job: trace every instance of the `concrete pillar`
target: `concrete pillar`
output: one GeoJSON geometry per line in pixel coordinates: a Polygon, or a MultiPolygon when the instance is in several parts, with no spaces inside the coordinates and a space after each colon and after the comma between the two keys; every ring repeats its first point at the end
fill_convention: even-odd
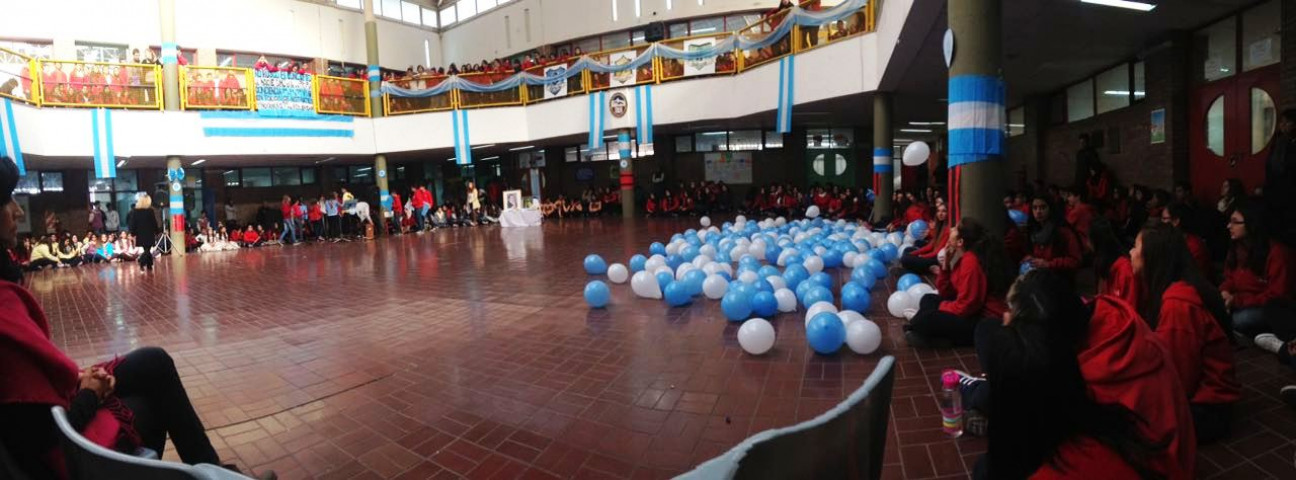
{"type": "MultiPolygon", "coordinates": [[[[381,87],[381,73],[379,63],[379,57],[377,27],[374,11],[374,0],[364,0],[364,6],[366,57],[368,68],[368,79],[371,92],[378,92],[381,87]]],[[[384,116],[383,105],[381,96],[370,96],[372,117],[379,117],[384,116]]]]}
{"type": "Polygon", "coordinates": [[[995,233],[1003,232],[1006,225],[1006,216],[1002,202],[1005,186],[1003,159],[1005,141],[1003,129],[1005,124],[1004,85],[1001,68],[1002,56],[1002,0],[950,0],[948,4],[948,23],[953,35],[953,57],[949,72],[949,167],[951,219],[969,217],[976,220],[995,233]]]}
{"type": "Polygon", "coordinates": [[[623,218],[633,218],[635,210],[633,164],[629,129],[623,129],[618,132],[617,136],[620,149],[620,187],[621,207],[623,218]]]}
{"type": "Polygon", "coordinates": [[[161,37],[161,54],[164,109],[169,110],[180,110],[179,72],[177,60],[178,48],[175,39],[175,0],[158,0],[159,12],[159,21],[161,37]]]}
{"type": "Polygon", "coordinates": [[[382,153],[375,156],[375,163],[374,167],[376,183],[379,190],[380,199],[378,212],[376,214],[376,233],[381,235],[386,232],[387,213],[392,211],[393,202],[389,192],[388,171],[386,158],[382,153]]]}
{"type": "Polygon", "coordinates": [[[890,92],[874,92],[873,139],[873,159],[872,178],[875,201],[870,221],[874,224],[889,221],[892,215],[892,197],[894,189],[893,139],[892,116],[892,101],[890,92]]]}
{"type": "Polygon", "coordinates": [[[170,218],[170,237],[172,245],[171,251],[173,255],[183,256],[185,252],[185,211],[183,193],[183,166],[179,156],[167,156],[168,199],[168,211],[170,218]]]}

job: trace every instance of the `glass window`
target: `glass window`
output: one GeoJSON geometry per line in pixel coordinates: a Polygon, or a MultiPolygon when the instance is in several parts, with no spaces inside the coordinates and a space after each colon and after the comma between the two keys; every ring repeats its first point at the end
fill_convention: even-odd
{"type": "Polygon", "coordinates": [[[681,135],[675,137],[675,152],[680,153],[688,153],[693,151],[693,135],[681,135]]]}
{"type": "Polygon", "coordinates": [[[362,4],[363,0],[337,0],[336,3],[340,6],[357,9],[361,9],[363,8],[362,4]]]}
{"type": "Polygon", "coordinates": [[[1024,107],[1018,107],[1008,111],[1008,135],[1011,137],[1021,135],[1025,133],[1025,116],[1024,107]]]}
{"type": "Polygon", "coordinates": [[[421,8],[422,25],[429,27],[438,27],[437,19],[437,15],[435,10],[425,8],[421,8]]]}
{"type": "Polygon", "coordinates": [[[690,21],[690,35],[697,35],[713,33],[721,33],[724,29],[724,21],[723,17],[713,17],[707,18],[697,19],[690,21]]]}
{"type": "Polygon", "coordinates": [[[850,129],[807,129],[807,148],[825,149],[836,148],[848,148],[853,142],[853,131],[850,129]]]}
{"type": "Polygon", "coordinates": [[[668,30],[668,34],[669,38],[679,38],[689,36],[688,29],[689,27],[687,23],[674,23],[669,25],[668,30]]]}
{"type": "Polygon", "coordinates": [[[728,147],[727,136],[728,132],[720,131],[722,132],[706,132],[695,134],[695,151],[704,152],[725,151],[728,147]]]}
{"type": "Polygon", "coordinates": [[[604,35],[601,38],[602,50],[610,50],[630,46],[630,37],[628,33],[623,31],[604,35]]]}
{"type": "Polygon", "coordinates": [[[1133,64],[1133,86],[1134,90],[1133,97],[1136,102],[1146,97],[1145,80],[1145,63],[1140,61],[1133,64]]]}
{"type": "MultiPolygon", "coordinates": [[[[15,193],[32,194],[40,193],[40,172],[28,170],[26,175],[19,178],[19,180],[15,189],[15,193]]],[[[28,213],[29,217],[32,214],[28,213]]]]}
{"type": "Polygon", "coordinates": [[[1252,154],[1260,153],[1268,144],[1273,135],[1276,124],[1276,111],[1274,101],[1265,90],[1257,88],[1250,88],[1251,130],[1251,150],[1252,154]]]}
{"type": "Polygon", "coordinates": [[[496,0],[476,0],[477,6],[477,12],[480,13],[484,12],[496,6],[496,0]]]}
{"type": "Polygon", "coordinates": [[[241,186],[240,177],[238,169],[231,169],[223,172],[223,182],[225,186],[230,187],[237,187],[241,186]]]}
{"type": "Polygon", "coordinates": [[[730,151],[759,150],[763,149],[763,132],[759,130],[742,130],[729,132],[729,144],[728,148],[730,151]]]}
{"type": "Polygon", "coordinates": [[[456,11],[460,20],[467,20],[476,14],[476,3],[471,0],[464,0],[455,4],[456,11]]]}
{"type": "Polygon", "coordinates": [[[1277,0],[1271,0],[1247,11],[1242,14],[1242,41],[1243,71],[1249,71],[1258,68],[1278,63],[1281,59],[1281,38],[1280,34],[1282,15],[1280,4],[1277,0]]]}
{"type": "Polygon", "coordinates": [[[77,54],[77,60],[84,61],[119,63],[123,59],[128,58],[127,53],[127,45],[102,44],[85,42],[75,42],[77,54]]]}
{"type": "Polygon", "coordinates": [[[360,184],[365,183],[374,183],[373,167],[369,166],[359,167],[361,166],[354,166],[349,168],[349,177],[350,183],[360,184]]]}
{"type": "Polygon", "coordinates": [[[580,48],[583,54],[588,54],[602,50],[602,49],[599,37],[588,37],[575,42],[576,47],[580,48]]]}
{"type": "Polygon", "coordinates": [[[775,131],[766,131],[764,137],[764,148],[768,149],[777,148],[783,148],[784,144],[784,138],[783,134],[775,131]]]}
{"type": "Polygon", "coordinates": [[[305,167],[301,169],[301,185],[312,185],[316,184],[317,180],[316,169],[313,167],[305,167]]]}
{"type": "Polygon", "coordinates": [[[416,24],[421,24],[420,9],[418,5],[408,2],[401,2],[401,17],[404,22],[416,24]]]}
{"type": "Polygon", "coordinates": [[[736,31],[746,27],[760,20],[760,15],[738,14],[725,17],[725,30],[730,31],[736,31]]]}
{"type": "Polygon", "coordinates": [[[268,187],[273,186],[271,168],[244,168],[242,171],[242,186],[250,188],[255,187],[268,187]]]}
{"type": "Polygon", "coordinates": [[[1222,95],[1214,100],[1208,109],[1205,122],[1207,146],[1210,151],[1221,158],[1224,154],[1224,99],[1222,95]]]}
{"type": "Polygon", "coordinates": [[[0,47],[8,49],[19,53],[41,59],[48,59],[52,57],[53,50],[52,43],[33,43],[21,41],[0,41],[0,47]]]}
{"type": "Polygon", "coordinates": [[[41,191],[46,192],[63,192],[63,176],[62,172],[40,172],[41,191]]]}
{"type": "Polygon", "coordinates": [[[184,184],[184,188],[199,188],[203,187],[204,181],[203,175],[204,175],[202,168],[184,168],[185,175],[184,184]]]}
{"type": "Polygon", "coordinates": [[[115,186],[117,191],[131,191],[140,190],[138,179],[138,170],[117,170],[117,177],[115,180],[115,186]]]}
{"type": "Polygon", "coordinates": [[[647,43],[645,40],[645,31],[641,29],[632,31],[631,36],[631,43],[634,45],[641,45],[647,43]]]}
{"type": "MultiPolygon", "coordinates": [[[[88,189],[91,192],[109,192],[113,191],[113,179],[107,178],[93,178],[95,179],[90,179],[88,189]]],[[[28,176],[31,176],[30,171],[28,176]]]]}
{"type": "Polygon", "coordinates": [[[451,25],[457,21],[456,7],[452,6],[439,10],[439,26],[443,27],[451,25]]]}
{"type": "Polygon", "coordinates": [[[401,0],[382,0],[376,3],[375,7],[381,6],[381,10],[375,12],[375,13],[384,17],[391,18],[399,20],[401,17],[401,0]]]}
{"type": "Polygon", "coordinates": [[[1094,116],[1094,83],[1092,78],[1076,85],[1072,86],[1067,89],[1067,121],[1072,122],[1088,118],[1094,116]]]}
{"type": "Polygon", "coordinates": [[[1099,74],[1096,78],[1097,102],[1097,113],[1104,113],[1128,106],[1130,102],[1131,94],[1129,87],[1130,79],[1130,72],[1128,64],[1123,64],[1119,66],[1099,74]]]}
{"type": "Polygon", "coordinates": [[[1202,74],[1202,80],[1211,81],[1231,76],[1235,73],[1236,65],[1236,20],[1231,17],[1196,33],[1194,37],[1194,49],[1202,74]]]}
{"type": "Polygon", "coordinates": [[[579,151],[579,147],[568,147],[564,149],[565,162],[576,162],[580,159],[579,151]]]}
{"type": "Polygon", "coordinates": [[[274,167],[272,170],[272,184],[275,186],[295,186],[301,184],[301,179],[299,167],[274,167]]]}

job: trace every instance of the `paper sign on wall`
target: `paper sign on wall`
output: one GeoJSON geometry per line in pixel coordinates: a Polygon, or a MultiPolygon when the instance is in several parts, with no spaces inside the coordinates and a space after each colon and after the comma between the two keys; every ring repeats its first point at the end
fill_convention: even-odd
{"type": "Polygon", "coordinates": [[[704,154],[705,176],[707,181],[713,181],[724,182],[728,184],[752,184],[752,159],[751,152],[719,152],[704,154]]]}
{"type": "MultiPolygon", "coordinates": [[[[715,57],[707,57],[700,59],[684,60],[684,76],[704,75],[715,74],[715,57]]],[[[683,46],[685,51],[691,51],[708,49],[714,46],[715,42],[715,38],[704,38],[686,41],[683,46]]]]}

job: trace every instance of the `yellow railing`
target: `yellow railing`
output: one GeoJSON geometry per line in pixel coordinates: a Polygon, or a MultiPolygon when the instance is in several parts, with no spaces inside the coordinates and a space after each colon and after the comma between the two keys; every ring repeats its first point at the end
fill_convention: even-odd
{"type": "Polygon", "coordinates": [[[365,80],[319,75],[315,75],[312,88],[316,112],[326,114],[338,114],[362,116],[371,116],[369,97],[369,82],[365,80]]]}
{"type": "MultiPolygon", "coordinates": [[[[793,27],[793,52],[797,53],[809,50],[860,34],[873,31],[873,24],[875,7],[879,0],[873,0],[855,14],[832,23],[819,26],[805,26],[797,25],[793,27]]],[[[817,12],[820,8],[818,0],[807,0],[799,5],[804,9],[817,12]]]]}
{"type": "MultiPolygon", "coordinates": [[[[793,53],[793,39],[797,34],[797,27],[793,26],[789,34],[777,40],[773,44],[757,49],[737,49],[736,54],[738,58],[738,71],[752,68],[778,59],[793,53]]],[[[742,40],[751,42],[762,40],[773,34],[782,23],[788,19],[789,10],[782,10],[734,33],[742,40]]]]}
{"type": "MultiPolygon", "coordinates": [[[[604,73],[586,72],[588,79],[589,91],[605,90],[614,86],[628,86],[642,84],[658,83],[654,60],[637,69],[613,73],[604,73]]],[[[614,65],[628,63],[639,56],[652,46],[646,44],[592,53],[588,55],[592,60],[604,64],[614,65]]]]}
{"type": "Polygon", "coordinates": [[[0,97],[5,97],[39,106],[41,91],[39,69],[35,59],[7,49],[0,48],[0,97]]]}
{"type": "MultiPolygon", "coordinates": [[[[453,90],[443,94],[429,97],[394,97],[389,94],[384,94],[384,110],[391,115],[444,111],[455,109],[454,94],[453,90]]],[[[447,76],[424,76],[411,79],[398,80],[391,82],[402,88],[426,89],[435,87],[448,79],[447,76]]]]}
{"type": "Polygon", "coordinates": [[[214,109],[251,110],[255,104],[255,90],[252,70],[247,68],[186,66],[181,66],[179,73],[182,109],[214,109]]]}
{"type": "MultiPolygon", "coordinates": [[[[737,63],[733,52],[729,51],[714,58],[694,63],[690,61],[658,57],[657,62],[660,81],[670,81],[687,76],[733,74],[737,71],[737,63]],[[686,67],[687,63],[693,64],[686,67]],[[708,68],[713,64],[713,68],[708,68]]],[[[731,33],[722,33],[718,34],[704,34],[665,40],[659,43],[674,49],[688,50],[690,45],[702,47],[707,47],[708,39],[714,44],[722,42],[732,35],[731,33]]]]}
{"type": "Polygon", "coordinates": [[[48,106],[89,107],[140,109],[161,109],[163,104],[161,96],[161,70],[160,65],[50,60],[39,60],[38,64],[43,76],[41,84],[41,105],[48,106]]]}
{"type": "MultiPolygon", "coordinates": [[[[517,88],[496,92],[473,92],[455,89],[456,105],[461,108],[478,108],[485,107],[523,105],[525,99],[525,84],[517,88]]],[[[462,80],[482,85],[488,85],[511,77],[513,73],[471,73],[458,76],[462,80]]]]}

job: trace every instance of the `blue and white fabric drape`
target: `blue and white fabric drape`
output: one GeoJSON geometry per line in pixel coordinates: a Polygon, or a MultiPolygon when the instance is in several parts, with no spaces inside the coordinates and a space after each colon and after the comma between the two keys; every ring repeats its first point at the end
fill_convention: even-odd
{"type": "Polygon", "coordinates": [[[0,157],[8,156],[12,158],[16,165],[20,176],[26,175],[25,164],[14,118],[13,107],[11,100],[7,98],[3,98],[3,111],[0,111],[0,157]]]}
{"type": "Polygon", "coordinates": [[[635,94],[636,136],[639,145],[653,144],[653,112],[652,89],[651,85],[635,86],[635,94]]]}
{"type": "Polygon", "coordinates": [[[792,109],[795,102],[794,96],[795,88],[795,56],[787,56],[779,60],[779,88],[775,130],[779,133],[791,133],[792,109]]]}
{"type": "Polygon", "coordinates": [[[606,120],[606,91],[601,91],[588,95],[589,103],[589,132],[587,142],[591,151],[598,149],[603,147],[603,133],[606,120]]]}
{"type": "Polygon", "coordinates": [[[454,144],[456,164],[461,165],[468,165],[472,163],[472,151],[469,132],[468,110],[455,110],[451,112],[452,114],[452,129],[454,137],[454,144]]]}
{"type": "Polygon", "coordinates": [[[949,79],[948,134],[949,167],[953,167],[987,160],[1003,154],[1005,138],[1005,87],[1001,77],[987,75],[960,75],[949,79]]]}
{"type": "Polygon", "coordinates": [[[116,161],[114,151],[114,144],[112,118],[112,110],[103,108],[91,110],[92,116],[92,130],[95,171],[96,178],[116,178],[116,161]]]}

